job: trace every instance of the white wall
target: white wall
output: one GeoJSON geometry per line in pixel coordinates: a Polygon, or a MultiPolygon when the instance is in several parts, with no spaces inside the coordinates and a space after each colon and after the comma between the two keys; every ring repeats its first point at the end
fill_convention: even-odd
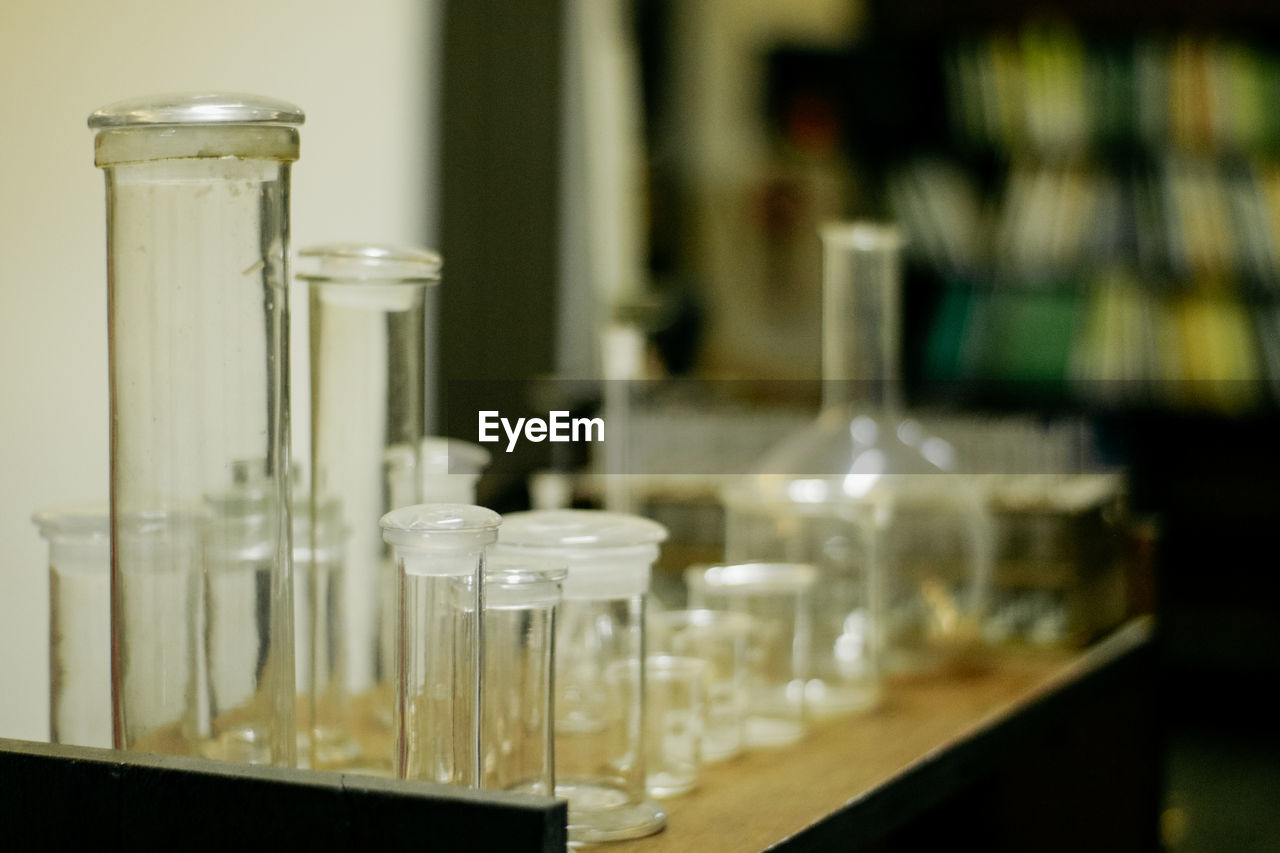
{"type": "MultiPolygon", "coordinates": [[[[369,240],[418,243],[434,231],[430,188],[435,186],[435,141],[428,132],[435,99],[433,65],[438,3],[420,0],[220,0],[214,3],[185,0],[1,0],[0,5],[0,736],[37,740],[47,738],[47,549],[29,520],[32,510],[54,504],[107,497],[107,397],[103,178],[92,162],[92,139],[85,122],[90,112],[109,102],[149,93],[215,89],[253,92],[291,100],[306,111],[301,160],[294,166],[293,247],[334,240],[369,240]]],[[[294,394],[305,393],[305,365],[294,359],[294,394]]],[[[302,320],[302,301],[294,297],[295,321],[302,320]]],[[[306,421],[295,406],[295,435],[306,421]]]]}

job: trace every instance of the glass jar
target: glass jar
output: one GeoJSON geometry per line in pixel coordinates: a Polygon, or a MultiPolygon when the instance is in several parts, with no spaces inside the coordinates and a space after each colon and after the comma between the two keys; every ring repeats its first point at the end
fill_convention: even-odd
{"type": "Polygon", "coordinates": [[[562,562],[523,556],[488,554],[485,563],[481,737],[481,787],[553,797],[555,791],[553,723],[554,634],[562,584],[567,572],[562,562]]]}
{"type": "Polygon", "coordinates": [[[451,504],[424,504],[392,510],[380,520],[383,536],[393,550],[396,578],[394,744],[396,777],[469,787],[479,786],[482,620],[482,590],[485,548],[496,540],[501,516],[478,506],[451,504]]]}
{"type": "Polygon", "coordinates": [[[113,104],[92,114],[96,162],[106,177],[111,456],[112,591],[114,744],[129,749],[292,765],[295,757],[293,618],[290,540],[288,337],[289,168],[298,155],[299,108],[277,100],[233,94],[160,96],[113,104]]]}
{"type": "Polygon", "coordinates": [[[811,565],[791,563],[752,563],[689,568],[684,575],[691,606],[735,615],[746,620],[746,659],[743,700],[744,712],[743,743],[750,748],[765,748],[789,745],[802,738],[810,715],[807,706],[813,692],[807,689],[810,671],[811,631],[817,573],[811,565]]]}
{"type": "Polygon", "coordinates": [[[315,589],[334,588],[335,598],[315,597],[305,603],[315,632],[313,674],[310,741],[312,767],[389,772],[392,754],[376,747],[378,731],[389,732],[393,687],[390,664],[395,583],[389,556],[376,523],[387,511],[424,502],[419,487],[419,449],[424,423],[424,307],[427,288],[440,281],[441,259],[436,253],[420,248],[372,244],[341,243],[309,247],[298,252],[299,277],[309,291],[311,418],[310,512],[317,518],[326,506],[336,505],[345,534],[341,558],[333,567],[334,577],[315,583],[315,589]],[[365,733],[365,749],[360,749],[358,733],[365,733]]]}
{"type": "Polygon", "coordinates": [[[647,796],[644,733],[644,612],[651,568],[668,531],[660,524],[632,515],[592,510],[537,510],[506,515],[495,553],[556,559],[568,564],[556,637],[555,720],[556,795],[569,800],[569,841],[583,843],[642,837],[659,831],[667,824],[665,810],[647,796]]]}
{"type": "Polygon", "coordinates": [[[32,519],[49,545],[49,609],[50,741],[54,743],[111,748],[112,743],[110,661],[110,527],[107,503],[59,507],[36,512],[32,519]]]}

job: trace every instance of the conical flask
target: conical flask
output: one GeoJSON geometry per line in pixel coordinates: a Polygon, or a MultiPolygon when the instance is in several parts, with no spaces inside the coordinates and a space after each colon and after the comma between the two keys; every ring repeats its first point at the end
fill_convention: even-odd
{"type": "Polygon", "coordinates": [[[753,475],[725,490],[727,561],[782,561],[811,564],[818,570],[811,635],[810,676],[805,689],[806,712],[818,717],[867,709],[877,701],[884,672],[929,669],[976,639],[990,579],[990,522],[979,491],[971,480],[957,473],[952,447],[902,414],[900,361],[902,239],[895,227],[858,221],[823,227],[823,409],[812,424],[771,450],[753,475]]]}

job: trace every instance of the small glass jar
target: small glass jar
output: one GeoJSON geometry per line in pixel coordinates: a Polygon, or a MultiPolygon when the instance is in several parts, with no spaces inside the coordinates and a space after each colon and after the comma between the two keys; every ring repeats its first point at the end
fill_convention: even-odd
{"type": "Polygon", "coordinates": [[[645,696],[647,789],[654,797],[673,797],[688,793],[697,787],[703,762],[702,747],[706,722],[707,696],[707,663],[697,658],[669,655],[647,655],[645,665],[645,696]]]}
{"type": "Polygon", "coordinates": [[[569,800],[569,841],[583,843],[637,838],[660,831],[666,824],[665,810],[647,796],[644,732],[644,610],[651,568],[667,532],[663,525],[632,515],[591,510],[538,510],[506,515],[496,553],[554,558],[568,564],[556,640],[555,699],[556,794],[569,800]]]}
{"type": "Polygon", "coordinates": [[[691,609],[651,612],[647,624],[647,648],[649,653],[696,658],[707,664],[706,722],[703,730],[702,755],[704,761],[713,762],[732,758],[742,752],[746,717],[747,651],[751,620],[743,614],[709,609],[691,609]]]}
{"type": "Polygon", "coordinates": [[[562,584],[567,572],[562,562],[525,556],[489,554],[485,562],[481,744],[481,784],[482,788],[551,796],[555,793],[553,725],[554,634],[562,584]]]}
{"type": "Polygon", "coordinates": [[[752,748],[785,746],[799,740],[804,733],[808,715],[806,711],[813,587],[818,575],[812,565],[793,563],[754,563],[688,569],[685,576],[691,606],[740,614],[749,618],[747,657],[745,745],[752,748]]]}
{"type": "Polygon", "coordinates": [[[394,510],[380,519],[384,540],[393,547],[397,584],[394,726],[395,770],[397,777],[468,787],[479,786],[482,620],[482,592],[486,547],[496,540],[501,516],[478,506],[455,504],[423,504],[394,510]]]}
{"type": "Polygon", "coordinates": [[[110,546],[109,507],[104,503],[60,507],[37,512],[32,519],[49,544],[50,626],[50,739],[52,743],[111,748],[112,742],[110,664],[110,546]]]}

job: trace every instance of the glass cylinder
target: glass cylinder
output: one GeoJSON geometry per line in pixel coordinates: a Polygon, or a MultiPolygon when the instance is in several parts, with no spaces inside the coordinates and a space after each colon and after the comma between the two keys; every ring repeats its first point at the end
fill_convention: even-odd
{"type": "Polygon", "coordinates": [[[383,537],[393,550],[397,584],[396,652],[393,662],[396,679],[393,724],[396,777],[471,787],[479,785],[480,712],[481,702],[482,594],[486,547],[496,540],[501,516],[478,506],[455,504],[423,504],[394,510],[380,519],[383,537]]]}
{"type": "Polygon", "coordinates": [[[106,177],[110,395],[114,744],[120,748],[292,765],[295,743],[289,467],[288,312],[289,169],[297,154],[302,111],[289,104],[255,96],[203,93],[121,102],[94,112],[95,161],[106,177]]]}
{"type": "Polygon", "coordinates": [[[54,743],[111,748],[112,740],[110,641],[110,529],[107,503],[61,507],[37,512],[32,519],[49,544],[50,634],[49,657],[50,675],[50,740],[54,743]]]}
{"type": "Polygon", "coordinates": [[[589,510],[537,510],[505,516],[497,553],[554,558],[568,564],[556,636],[555,697],[555,754],[556,794],[569,800],[569,841],[583,843],[641,837],[660,831],[666,824],[666,812],[647,796],[644,733],[644,611],[651,567],[668,532],[662,525],[633,515],[589,510]],[[625,674],[621,679],[610,676],[621,667],[625,674]]]}
{"type": "Polygon", "coordinates": [[[751,621],[745,616],[720,610],[691,609],[650,612],[647,623],[647,648],[649,653],[695,658],[707,664],[706,722],[703,730],[702,757],[707,762],[724,760],[740,754],[743,748],[746,713],[747,645],[751,621]]]}
{"type": "Polygon", "coordinates": [[[313,514],[336,502],[345,536],[342,558],[331,566],[335,575],[312,584],[315,590],[333,589],[333,598],[312,597],[305,605],[312,621],[311,763],[319,769],[361,769],[389,773],[392,757],[381,734],[390,731],[393,689],[390,664],[395,584],[389,554],[378,534],[377,522],[388,510],[423,503],[418,480],[419,446],[424,430],[424,304],[427,287],[440,282],[440,255],[423,249],[372,244],[334,244],[305,248],[298,253],[298,278],[308,284],[309,302],[311,411],[310,436],[311,507],[313,514]]]}
{"type": "Polygon", "coordinates": [[[486,557],[484,600],[483,699],[481,715],[481,787],[553,797],[555,789],[553,730],[554,703],[553,699],[554,633],[562,583],[567,573],[563,563],[529,557],[494,554],[486,557]]]}
{"type": "Polygon", "coordinates": [[[744,743],[749,747],[776,747],[793,743],[803,736],[808,716],[809,691],[805,690],[810,670],[811,628],[816,570],[808,564],[754,563],[687,569],[685,576],[691,606],[739,614],[748,618],[744,743]]]}
{"type": "Polygon", "coordinates": [[[422,500],[426,502],[451,502],[474,503],[476,499],[476,483],[490,462],[491,454],[480,445],[456,439],[431,436],[423,439],[421,446],[421,478],[422,500]]]}
{"type": "Polygon", "coordinates": [[[814,599],[812,673],[806,688],[808,706],[816,716],[855,712],[875,705],[884,671],[929,669],[977,642],[991,574],[991,524],[977,483],[961,474],[952,446],[903,415],[901,387],[901,239],[895,227],[857,221],[823,228],[823,409],[814,423],[772,449],[754,475],[726,489],[726,561],[803,561],[818,569],[822,594],[814,599]]]}

